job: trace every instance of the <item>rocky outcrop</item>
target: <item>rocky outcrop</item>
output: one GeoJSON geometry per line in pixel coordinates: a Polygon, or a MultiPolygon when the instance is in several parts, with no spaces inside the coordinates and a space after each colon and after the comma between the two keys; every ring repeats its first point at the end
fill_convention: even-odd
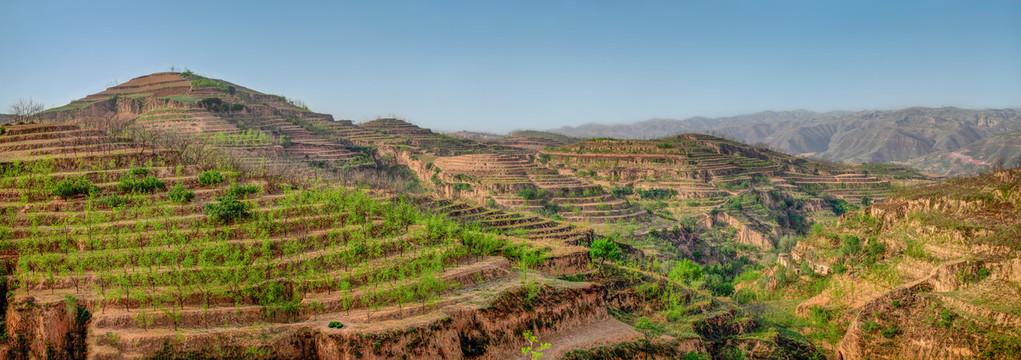
{"type": "Polygon", "coordinates": [[[85,359],[87,354],[86,330],[90,316],[89,311],[76,306],[69,308],[69,302],[62,302],[40,305],[32,301],[9,305],[6,315],[6,338],[0,341],[0,359],[85,359]]]}
{"type": "Polygon", "coordinates": [[[706,228],[711,228],[720,224],[738,229],[734,240],[739,243],[756,246],[765,249],[771,249],[775,246],[770,238],[746,225],[732,216],[724,212],[718,212],[705,217],[702,221],[700,225],[706,228]]]}

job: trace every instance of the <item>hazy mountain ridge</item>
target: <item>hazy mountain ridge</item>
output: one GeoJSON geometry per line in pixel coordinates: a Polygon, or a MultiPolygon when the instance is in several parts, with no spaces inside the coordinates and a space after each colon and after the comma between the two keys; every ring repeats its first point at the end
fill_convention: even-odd
{"type": "Polygon", "coordinates": [[[974,170],[967,170],[955,165],[944,156],[984,139],[989,139],[977,147],[1000,149],[1013,147],[1000,143],[1012,141],[1013,137],[996,135],[1021,130],[1021,112],[1017,109],[970,110],[951,107],[937,108],[914,107],[901,110],[815,113],[810,111],[768,112],[714,119],[696,118],[681,120],[654,119],[629,125],[586,125],[575,128],[566,127],[551,131],[565,134],[622,138],[652,138],[668,136],[685,131],[704,132],[722,135],[748,144],[765,144],[782,152],[834,161],[856,162],[901,162],[909,164],[924,164],[923,168],[941,174],[963,174],[973,172],[987,163],[1011,160],[1015,154],[1002,151],[970,150],[975,161],[974,170]]]}
{"type": "Polygon", "coordinates": [[[704,117],[695,117],[684,119],[668,119],[656,118],[631,124],[587,124],[575,127],[566,126],[548,131],[579,138],[608,137],[627,139],[651,139],[676,135],[681,133],[705,131],[729,125],[760,123],[773,123],[796,120],[833,118],[848,114],[851,112],[838,111],[822,113],[804,110],[793,110],[789,111],[766,111],[729,117],[708,118],[704,117]]]}

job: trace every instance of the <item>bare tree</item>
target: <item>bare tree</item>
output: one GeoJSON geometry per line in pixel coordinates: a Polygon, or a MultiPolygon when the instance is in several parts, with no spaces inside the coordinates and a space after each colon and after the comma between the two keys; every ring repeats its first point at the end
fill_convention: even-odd
{"type": "Polygon", "coordinates": [[[23,97],[9,107],[14,121],[18,122],[30,120],[45,109],[43,104],[34,102],[34,100],[30,98],[26,101],[23,97]]]}

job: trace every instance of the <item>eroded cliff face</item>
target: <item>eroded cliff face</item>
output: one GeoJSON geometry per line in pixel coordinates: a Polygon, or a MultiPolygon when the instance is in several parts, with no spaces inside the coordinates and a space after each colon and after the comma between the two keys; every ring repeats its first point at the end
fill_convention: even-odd
{"type": "Polygon", "coordinates": [[[772,240],[768,237],[746,225],[729,214],[721,212],[707,216],[702,222],[702,227],[711,228],[720,224],[736,228],[737,232],[734,240],[739,243],[756,246],[768,250],[774,247],[772,240]]]}
{"type": "Polygon", "coordinates": [[[71,307],[65,302],[38,305],[33,302],[12,304],[6,308],[6,338],[0,341],[0,359],[87,359],[86,330],[90,316],[88,311],[77,306],[71,307]]]}

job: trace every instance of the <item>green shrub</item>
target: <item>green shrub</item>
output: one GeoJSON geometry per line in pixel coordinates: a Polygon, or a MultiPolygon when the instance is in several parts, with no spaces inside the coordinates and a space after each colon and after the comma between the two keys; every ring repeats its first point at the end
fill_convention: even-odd
{"type": "Polygon", "coordinates": [[[874,333],[880,329],[880,325],[877,322],[873,321],[865,321],[861,326],[862,330],[866,332],[867,333],[874,333]]]}
{"type": "Polygon", "coordinates": [[[225,181],[225,177],[220,171],[216,170],[208,170],[201,173],[198,178],[199,179],[199,183],[205,186],[210,186],[221,183],[225,181]]]}
{"type": "Polygon", "coordinates": [[[679,282],[689,283],[702,280],[705,274],[702,266],[688,259],[682,259],[672,268],[669,274],[669,278],[679,282]]]}
{"type": "Polygon", "coordinates": [[[450,184],[454,190],[463,191],[471,191],[472,188],[471,188],[470,184],[466,183],[452,183],[450,184]]]}
{"type": "Polygon", "coordinates": [[[210,203],[206,204],[205,213],[209,216],[211,221],[218,222],[222,221],[226,222],[234,220],[247,218],[251,216],[250,205],[239,201],[237,197],[230,196],[216,197],[217,203],[210,203]]]}
{"type": "Polygon", "coordinates": [[[831,208],[834,213],[838,216],[842,215],[848,211],[852,211],[856,209],[856,207],[850,204],[846,200],[840,199],[826,199],[831,208]]]}
{"type": "Polygon", "coordinates": [[[899,334],[900,332],[899,328],[894,324],[890,324],[885,328],[880,331],[881,335],[887,338],[892,338],[899,334]]]}
{"type": "Polygon", "coordinates": [[[333,322],[329,322],[328,327],[330,328],[334,328],[339,329],[344,327],[344,326],[341,322],[335,321],[331,321],[333,322]]]}
{"type": "Polygon", "coordinates": [[[95,193],[99,191],[99,188],[90,181],[82,176],[78,178],[68,179],[59,182],[54,185],[51,190],[53,195],[66,199],[74,197],[79,195],[95,193]]]}
{"type": "Polygon", "coordinates": [[[619,187],[614,187],[610,189],[611,194],[615,197],[621,198],[628,195],[634,194],[634,188],[631,186],[617,186],[619,187]]]}
{"type": "Polygon", "coordinates": [[[184,203],[192,200],[195,196],[194,192],[188,190],[184,188],[182,184],[176,184],[168,193],[168,198],[172,201],[178,203],[184,203]]]}
{"type": "Polygon", "coordinates": [[[225,195],[241,198],[245,197],[246,195],[259,193],[260,187],[254,184],[250,185],[244,185],[232,184],[225,190],[225,195]]]}
{"type": "Polygon", "coordinates": [[[113,208],[114,207],[118,207],[127,203],[131,200],[127,197],[115,194],[113,195],[106,196],[99,200],[101,204],[107,207],[113,208]]]}
{"type": "Polygon", "coordinates": [[[157,190],[162,190],[166,188],[164,182],[151,175],[145,177],[141,179],[139,179],[129,173],[121,177],[118,184],[118,189],[122,191],[137,192],[151,192],[157,190]]]}
{"type": "Polygon", "coordinates": [[[133,176],[144,176],[149,175],[149,169],[145,167],[134,167],[130,169],[129,174],[133,176]]]}
{"type": "Polygon", "coordinates": [[[848,235],[843,237],[839,251],[841,255],[846,257],[858,254],[860,251],[862,246],[861,241],[857,236],[848,235]]]}
{"type": "Polygon", "coordinates": [[[687,215],[680,218],[680,224],[683,228],[689,232],[693,232],[697,229],[698,225],[698,219],[694,216],[687,215]]]}
{"type": "Polygon", "coordinates": [[[702,286],[716,296],[728,296],[732,294],[734,290],[734,286],[732,282],[727,282],[725,278],[719,274],[710,274],[705,276],[705,282],[702,286]]]}
{"type": "Polygon", "coordinates": [[[936,322],[938,326],[945,328],[950,328],[958,315],[949,310],[945,309],[939,313],[939,317],[936,322]]]}
{"type": "Polygon", "coordinates": [[[810,276],[815,276],[816,274],[807,261],[802,261],[799,268],[799,272],[801,275],[810,276]]]}
{"type": "Polygon", "coordinates": [[[637,189],[636,191],[642,199],[650,200],[663,199],[669,199],[678,194],[677,190],[671,189],[664,189],[654,188],[652,189],[637,189]]]}
{"type": "Polygon", "coordinates": [[[818,326],[823,326],[830,323],[835,317],[833,311],[819,306],[813,306],[810,310],[809,318],[818,326]]]}

